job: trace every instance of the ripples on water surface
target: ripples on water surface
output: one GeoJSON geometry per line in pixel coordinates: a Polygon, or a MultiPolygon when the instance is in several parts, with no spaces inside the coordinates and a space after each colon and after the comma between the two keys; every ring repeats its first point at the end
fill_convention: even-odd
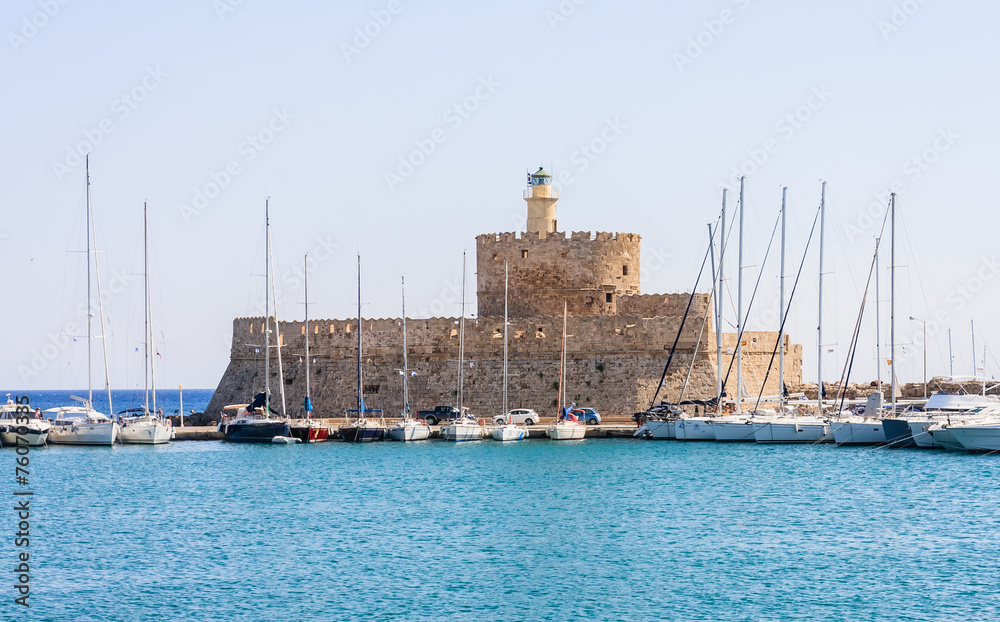
{"type": "MultiPolygon", "coordinates": [[[[580,443],[446,443],[288,446],[249,446],[189,441],[160,447],[49,448],[33,452],[32,620],[568,620],[914,620],[999,619],[997,483],[1000,457],[925,451],[588,440],[580,443]]],[[[3,512],[3,533],[12,534],[11,512],[3,512]]],[[[8,536],[4,566],[12,564],[15,553],[8,536]]],[[[0,459],[12,464],[13,452],[3,451],[0,459]]]]}

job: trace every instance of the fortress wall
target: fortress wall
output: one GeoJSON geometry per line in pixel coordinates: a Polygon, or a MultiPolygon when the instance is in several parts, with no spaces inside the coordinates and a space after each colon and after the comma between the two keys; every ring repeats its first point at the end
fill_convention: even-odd
{"type": "Polygon", "coordinates": [[[617,307],[620,296],[640,294],[639,273],[641,236],[629,233],[585,232],[558,232],[541,238],[535,233],[502,233],[477,236],[478,316],[503,316],[505,262],[509,267],[510,317],[562,315],[564,300],[571,315],[613,315],[621,312],[617,307]]]}
{"type": "MultiPolygon", "coordinates": [[[[665,316],[682,318],[691,298],[691,294],[647,294],[622,296],[618,302],[618,313],[624,315],[643,317],[647,318],[665,316]]],[[[688,317],[688,323],[693,322],[700,327],[705,315],[706,307],[710,306],[710,294],[695,294],[688,317]]],[[[708,319],[706,330],[712,330],[713,322],[711,314],[708,319]]]]}
{"type": "MultiPolygon", "coordinates": [[[[567,322],[567,398],[609,415],[628,415],[649,406],[675,337],[680,317],[570,316],[567,322]]],[[[543,415],[555,414],[561,342],[562,317],[549,316],[512,319],[509,328],[509,406],[533,408],[543,415]]],[[[407,319],[408,365],[417,375],[410,378],[411,407],[423,409],[456,402],[459,322],[457,318],[407,319]]],[[[357,320],[320,320],[310,322],[311,382],[315,416],[336,417],[355,405],[357,320]]],[[[500,412],[502,393],[503,318],[466,319],[464,402],[475,413],[487,417],[500,412]]],[[[367,406],[385,409],[385,416],[397,416],[402,406],[402,335],[400,319],[366,319],[362,321],[363,367],[367,406]]],[[[230,364],[206,412],[215,415],[225,404],[246,402],[264,387],[263,318],[239,318],[234,321],[234,336],[230,364]]],[[[303,322],[280,323],[287,408],[292,417],[301,417],[305,383],[303,322]]],[[[685,398],[706,399],[716,395],[715,335],[705,330],[685,398]]],[[[701,323],[688,321],[659,399],[676,400],[688,371],[701,323]]],[[[747,333],[747,339],[770,340],[765,357],[764,346],[747,349],[744,358],[745,384],[756,395],[755,378],[762,378],[776,336],[772,333],[747,333]]],[[[786,382],[801,382],[800,348],[787,358],[786,382]]],[[[277,363],[272,357],[271,384],[274,401],[279,397],[277,363]]],[[[735,372],[730,382],[730,395],[735,395],[735,372]]],[[[735,346],[735,336],[726,336],[730,345],[735,346]]],[[[776,377],[768,384],[777,387],[776,377]]]]}

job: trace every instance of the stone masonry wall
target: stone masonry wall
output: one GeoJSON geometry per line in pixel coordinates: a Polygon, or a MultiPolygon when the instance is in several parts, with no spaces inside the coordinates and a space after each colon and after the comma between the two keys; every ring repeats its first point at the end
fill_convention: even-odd
{"type": "MultiPolygon", "coordinates": [[[[609,415],[628,415],[649,406],[676,334],[680,317],[594,316],[569,316],[567,324],[567,399],[609,415]]],[[[511,319],[509,330],[509,406],[532,408],[544,416],[556,414],[562,322],[561,315],[511,319]]],[[[411,408],[420,409],[456,403],[459,320],[455,318],[407,319],[408,364],[416,373],[410,380],[411,408]]],[[[311,382],[315,417],[338,417],[355,405],[357,320],[320,320],[310,322],[311,382]]],[[[466,319],[464,383],[465,405],[480,416],[492,416],[501,412],[502,384],[503,317],[466,319]]],[[[362,321],[363,367],[367,406],[383,409],[385,416],[398,416],[402,406],[402,336],[400,319],[367,319],[362,321]]],[[[215,416],[225,404],[246,403],[254,393],[264,389],[264,366],[262,341],[263,318],[236,318],[230,364],[205,413],[215,416]]],[[[707,327],[695,356],[694,350],[702,322],[693,314],[683,333],[660,399],[677,400],[694,354],[695,361],[685,399],[708,399],[716,393],[716,336],[707,327]]],[[[286,400],[290,416],[302,417],[305,382],[303,322],[280,323],[286,400]]],[[[759,347],[747,348],[744,358],[745,386],[755,396],[777,335],[773,333],[747,333],[746,339],[758,339],[759,347]]],[[[801,383],[801,346],[794,346],[786,360],[786,383],[801,383]]],[[[279,401],[277,364],[272,357],[272,398],[279,401]]],[[[730,382],[730,395],[735,395],[735,373],[730,382]]],[[[735,336],[725,335],[730,345],[735,346],[735,336]]],[[[767,383],[776,388],[775,377],[767,383]]]]}
{"type": "Polygon", "coordinates": [[[505,263],[509,266],[509,316],[514,317],[562,315],[564,300],[571,315],[614,315],[621,312],[617,305],[621,296],[640,294],[639,281],[641,236],[629,233],[573,232],[567,237],[566,233],[557,232],[540,239],[536,233],[502,233],[477,236],[477,267],[478,313],[479,317],[502,316],[504,311],[504,285],[505,263]]]}

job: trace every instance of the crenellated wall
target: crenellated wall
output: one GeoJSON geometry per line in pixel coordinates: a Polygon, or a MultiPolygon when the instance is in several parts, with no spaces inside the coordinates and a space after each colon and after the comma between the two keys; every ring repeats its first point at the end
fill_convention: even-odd
{"type": "Polygon", "coordinates": [[[557,232],[540,239],[537,233],[502,233],[477,236],[478,316],[502,316],[504,311],[504,286],[505,264],[509,266],[509,313],[511,317],[562,315],[564,300],[571,315],[614,315],[620,313],[618,306],[620,297],[640,294],[639,280],[641,235],[631,233],[583,232],[562,233],[557,232]]]}

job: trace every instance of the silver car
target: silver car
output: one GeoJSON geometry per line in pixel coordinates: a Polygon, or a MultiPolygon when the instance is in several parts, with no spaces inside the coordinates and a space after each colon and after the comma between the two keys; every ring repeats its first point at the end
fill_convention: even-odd
{"type": "Polygon", "coordinates": [[[534,410],[528,409],[516,409],[509,411],[507,415],[498,415],[493,418],[494,425],[503,425],[509,421],[514,424],[528,425],[529,426],[540,423],[540,416],[534,410]]]}

